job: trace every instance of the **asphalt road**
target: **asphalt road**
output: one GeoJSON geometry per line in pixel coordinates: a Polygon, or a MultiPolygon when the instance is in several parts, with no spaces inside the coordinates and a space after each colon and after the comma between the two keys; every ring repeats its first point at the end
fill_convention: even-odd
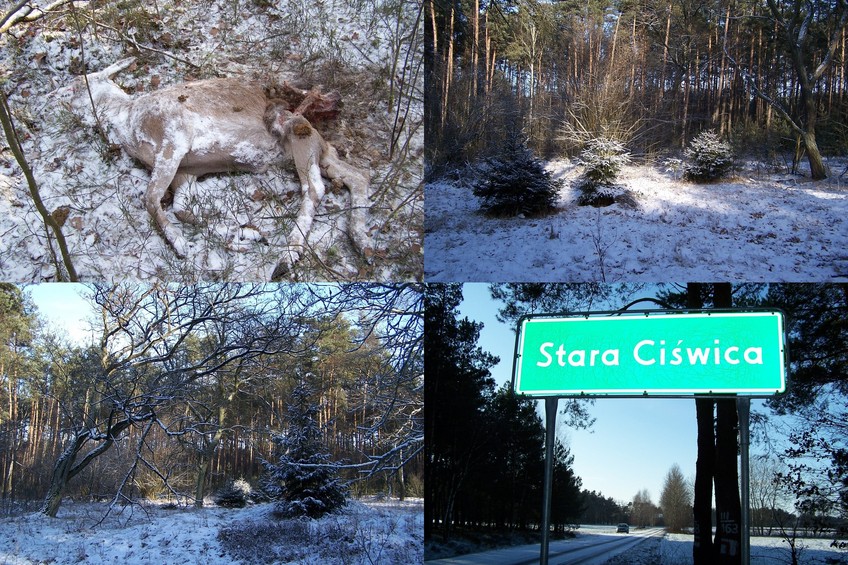
{"type": "MultiPolygon", "coordinates": [[[[600,565],[617,555],[628,551],[651,537],[661,537],[665,532],[661,527],[642,530],[633,529],[630,534],[596,534],[580,535],[575,539],[551,542],[549,548],[549,565],[600,565]]],[[[525,545],[437,560],[427,561],[428,564],[453,565],[531,565],[539,562],[540,552],[540,545],[525,545]]]]}

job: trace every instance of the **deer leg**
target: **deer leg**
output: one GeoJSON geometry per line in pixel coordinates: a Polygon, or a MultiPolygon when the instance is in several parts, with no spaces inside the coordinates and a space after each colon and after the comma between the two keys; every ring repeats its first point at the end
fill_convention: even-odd
{"type": "Polygon", "coordinates": [[[151,178],[145,194],[145,202],[147,210],[163,238],[173,249],[178,258],[184,259],[187,243],[178,229],[174,227],[168,219],[161,205],[161,201],[169,186],[176,176],[179,164],[184,154],[176,154],[173,146],[167,145],[156,157],[151,174],[151,178]]]}
{"type": "Polygon", "coordinates": [[[196,180],[195,176],[183,173],[177,173],[170,185],[174,195],[172,207],[175,215],[181,222],[194,225],[198,225],[199,221],[190,209],[188,204],[189,200],[189,196],[185,189],[196,180]]]}
{"type": "Polygon", "coordinates": [[[298,261],[303,251],[308,234],[312,226],[315,214],[326,192],[325,186],[322,179],[318,153],[320,149],[310,135],[303,138],[296,138],[291,141],[293,146],[292,151],[298,176],[301,184],[302,204],[295,221],[295,225],[288,237],[288,255],[275,269],[272,275],[272,279],[278,279],[284,277],[292,266],[298,261]]]}
{"type": "Polygon", "coordinates": [[[298,175],[301,183],[301,189],[303,200],[295,222],[295,226],[290,234],[288,242],[292,264],[298,260],[303,250],[306,238],[312,226],[315,214],[326,192],[325,186],[322,179],[317,159],[313,157],[306,163],[296,163],[298,175]]]}
{"type": "Polygon", "coordinates": [[[366,227],[366,217],[370,204],[368,190],[368,179],[361,171],[347,164],[340,159],[336,150],[333,146],[326,144],[325,149],[322,153],[321,162],[321,168],[325,176],[330,179],[341,182],[348,188],[351,196],[351,205],[348,223],[348,234],[359,253],[367,258],[370,254],[371,246],[366,227]]]}

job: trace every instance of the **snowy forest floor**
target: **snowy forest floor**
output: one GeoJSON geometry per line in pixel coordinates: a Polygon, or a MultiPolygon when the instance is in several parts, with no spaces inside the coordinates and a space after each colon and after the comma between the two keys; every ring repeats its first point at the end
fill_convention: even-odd
{"type": "Polygon", "coordinates": [[[848,279],[848,187],[847,160],[827,159],[832,175],[829,180],[814,182],[807,176],[789,174],[784,166],[753,160],[744,161],[731,179],[711,184],[695,184],[682,180],[679,170],[660,164],[634,164],[624,168],[618,183],[633,192],[639,204],[634,209],[615,204],[604,208],[575,205],[581,168],[568,159],[548,162],[547,169],[564,182],[556,213],[542,218],[488,218],[478,212],[479,200],[472,195],[473,179],[465,177],[453,182],[439,181],[425,186],[426,211],[425,224],[425,275],[428,281],[566,281],[591,282],[695,280],[796,281],[848,279]]]}
{"type": "MultiPolygon", "coordinates": [[[[138,68],[121,72],[114,78],[121,87],[135,96],[189,80],[226,77],[262,83],[290,80],[341,92],[344,106],[337,120],[318,127],[347,163],[370,173],[370,210],[365,224],[374,253],[364,258],[354,251],[346,232],[350,199],[347,190],[328,189],[307,239],[307,251],[290,275],[297,280],[406,280],[422,278],[423,71],[419,8],[414,2],[339,0],[324,2],[234,2],[227,0],[147,3],[129,0],[116,9],[111,3],[88,4],[72,13],[60,10],[31,24],[20,24],[0,39],[0,75],[24,151],[48,211],[62,224],[76,271],[82,281],[129,279],[193,282],[199,280],[266,281],[286,251],[285,244],[302,201],[293,164],[282,163],[261,174],[210,175],[182,188],[199,225],[174,222],[189,241],[188,259],[180,261],[154,229],[142,197],[150,178],[149,172],[124,152],[105,145],[93,130],[60,104],[55,91],[70,84],[84,68],[94,73],[127,56],[137,56],[138,68]]],[[[31,199],[21,169],[4,142],[0,146],[0,280],[19,282],[56,282],[55,256],[59,253],[31,199]]]]}
{"type": "Polygon", "coordinates": [[[378,563],[419,563],[423,561],[423,499],[396,500],[370,497],[351,501],[345,508],[316,520],[279,520],[270,515],[274,504],[263,504],[240,509],[228,509],[215,507],[170,509],[159,505],[125,508],[123,512],[114,511],[99,525],[108,504],[65,502],[55,520],[36,512],[0,519],[0,565],[20,565],[36,563],[67,564],[85,563],[96,564],[190,563],[195,564],[264,563],[341,564],[378,563]]]}

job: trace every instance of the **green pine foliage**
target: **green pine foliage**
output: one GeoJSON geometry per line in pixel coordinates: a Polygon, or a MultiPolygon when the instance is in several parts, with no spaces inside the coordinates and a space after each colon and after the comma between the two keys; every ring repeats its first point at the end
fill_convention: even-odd
{"type": "MultiPolygon", "coordinates": [[[[514,394],[508,384],[497,391],[490,370],[499,360],[478,345],[482,324],[461,316],[458,307],[463,299],[461,284],[432,284],[425,291],[425,365],[427,369],[425,415],[428,431],[424,458],[429,462],[425,490],[425,536],[438,532],[448,537],[454,529],[463,530],[465,524],[486,524],[490,530],[517,531],[536,531],[542,499],[540,486],[543,482],[545,431],[534,400],[514,394]],[[457,485],[451,489],[443,488],[452,481],[457,485]]],[[[580,479],[574,475],[573,461],[567,449],[559,443],[555,449],[552,524],[556,532],[562,533],[577,521],[580,510],[579,497],[580,479]]]]}
{"type": "Polygon", "coordinates": [[[623,166],[630,162],[630,156],[623,144],[615,140],[604,138],[598,138],[589,142],[581,154],[579,163],[585,167],[584,175],[587,182],[597,186],[614,184],[623,166]]]}
{"type": "Polygon", "coordinates": [[[474,188],[474,194],[482,199],[480,211],[489,216],[501,217],[522,215],[529,217],[545,215],[555,211],[558,193],[562,186],[561,181],[555,180],[540,159],[536,158],[519,135],[510,135],[507,140],[505,150],[501,155],[486,160],[487,170],[474,188]]]}
{"type": "Polygon", "coordinates": [[[704,131],[693,139],[684,153],[688,161],[684,170],[684,177],[688,180],[700,183],[713,181],[723,178],[733,168],[733,155],[730,145],[722,141],[714,131],[704,131]]]}

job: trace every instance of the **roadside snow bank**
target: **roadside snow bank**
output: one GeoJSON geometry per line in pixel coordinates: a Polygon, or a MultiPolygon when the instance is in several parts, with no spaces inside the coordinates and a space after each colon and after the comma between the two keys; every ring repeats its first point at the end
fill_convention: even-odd
{"type": "MultiPolygon", "coordinates": [[[[770,537],[751,537],[751,565],[768,565],[776,563],[792,563],[791,554],[787,542],[780,538],[770,537]]],[[[831,540],[825,539],[798,539],[799,553],[799,562],[806,565],[832,564],[848,562],[848,554],[830,548],[831,540]]],[[[693,563],[692,553],[693,545],[693,536],[684,534],[668,534],[662,541],[660,545],[660,565],[688,565],[693,563]]]]}

